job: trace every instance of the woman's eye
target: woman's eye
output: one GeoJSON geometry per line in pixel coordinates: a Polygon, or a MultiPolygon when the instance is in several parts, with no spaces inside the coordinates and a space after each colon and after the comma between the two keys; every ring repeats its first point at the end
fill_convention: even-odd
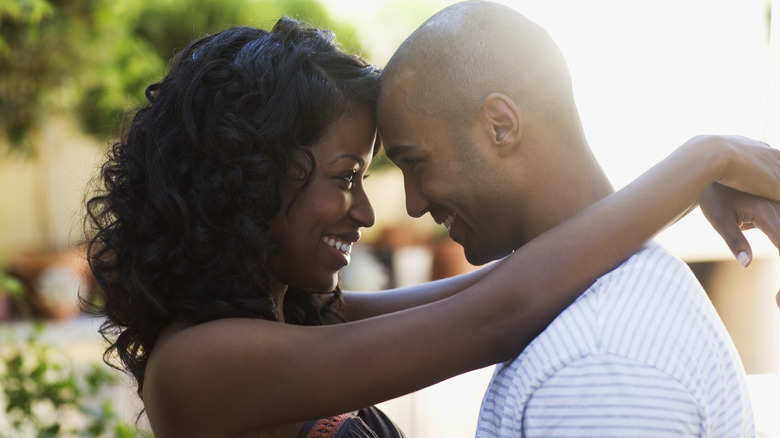
{"type": "Polygon", "coordinates": [[[354,182],[354,178],[355,178],[357,174],[357,170],[352,170],[352,171],[342,174],[339,178],[342,182],[343,186],[346,190],[351,189],[351,188],[354,182]]]}

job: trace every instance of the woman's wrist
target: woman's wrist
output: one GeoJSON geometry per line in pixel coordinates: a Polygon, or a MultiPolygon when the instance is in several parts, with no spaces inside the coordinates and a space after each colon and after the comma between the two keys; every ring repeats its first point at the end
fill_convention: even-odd
{"type": "Polygon", "coordinates": [[[684,153],[688,155],[686,159],[691,166],[698,166],[702,170],[703,182],[707,186],[711,183],[720,181],[724,176],[728,174],[729,166],[734,167],[734,163],[738,156],[733,147],[720,137],[711,135],[699,135],[692,138],[682,145],[680,149],[684,149],[684,153]]]}

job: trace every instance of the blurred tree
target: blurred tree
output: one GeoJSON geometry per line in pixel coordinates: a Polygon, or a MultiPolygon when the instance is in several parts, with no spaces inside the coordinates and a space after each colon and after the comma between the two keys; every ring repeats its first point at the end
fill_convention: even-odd
{"type": "Polygon", "coordinates": [[[334,20],[316,0],[133,0],[0,0],[0,137],[4,137],[13,150],[35,153],[36,137],[47,114],[62,111],[73,113],[87,132],[103,137],[112,132],[125,111],[142,103],[145,86],[163,76],[168,60],[194,38],[235,25],[251,25],[269,29],[282,14],[292,16],[317,26],[332,29],[346,50],[358,53],[360,49],[354,28],[334,20]]]}

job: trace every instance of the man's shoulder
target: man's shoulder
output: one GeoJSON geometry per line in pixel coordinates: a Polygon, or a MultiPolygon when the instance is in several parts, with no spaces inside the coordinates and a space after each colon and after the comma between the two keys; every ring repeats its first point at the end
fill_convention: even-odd
{"type": "Polygon", "coordinates": [[[605,305],[612,300],[618,300],[630,309],[634,304],[625,301],[643,297],[637,305],[647,305],[653,302],[662,303],[665,295],[675,295],[693,305],[700,305],[706,294],[695,276],[686,263],[669,252],[657,243],[651,242],[635,253],[623,263],[611,271],[601,277],[583,294],[583,298],[597,299],[605,305]]]}
{"type": "Polygon", "coordinates": [[[707,339],[726,337],[725,330],[705,292],[685,263],[656,244],[652,243],[643,248],[619,267],[597,280],[579,299],[563,312],[528,347],[518,358],[520,362],[543,363],[554,368],[590,354],[611,354],[632,359],[646,354],[657,355],[676,345],[680,348],[707,339]]]}
{"type": "Polygon", "coordinates": [[[685,276],[692,275],[685,262],[671,253],[656,242],[650,242],[636,252],[624,262],[614,269],[599,279],[610,279],[640,275],[681,275],[685,276]]]}
{"type": "Polygon", "coordinates": [[[649,243],[614,270],[598,279],[583,296],[584,301],[579,312],[587,312],[588,320],[597,322],[602,330],[612,327],[616,330],[632,328],[641,331],[655,325],[655,321],[663,321],[668,327],[684,323],[695,315],[705,315],[708,321],[715,313],[712,304],[703,288],[687,264],[656,243],[649,243]]]}

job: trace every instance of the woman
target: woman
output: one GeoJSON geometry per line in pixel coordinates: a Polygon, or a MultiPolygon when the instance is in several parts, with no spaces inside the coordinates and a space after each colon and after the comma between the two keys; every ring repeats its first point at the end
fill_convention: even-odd
{"type": "MultiPolygon", "coordinates": [[[[115,354],[134,378],[156,437],[304,437],[308,436],[393,437],[402,435],[380,411],[367,406],[425,387],[454,375],[512,358],[590,283],[624,259],[692,204],[710,181],[703,181],[705,172],[680,172],[699,165],[686,151],[645,178],[515,252],[499,263],[467,275],[409,288],[372,294],[341,294],[337,273],[350,262],[350,249],[360,236],[360,229],[374,224],[374,213],[361,183],[377,149],[373,109],[378,89],[378,73],[372,66],[339,50],[328,32],[303,27],[292,19],[281,19],[271,32],[239,27],[197,40],[177,56],[167,77],[147,90],[148,105],[138,111],[125,135],[115,144],[102,170],[102,191],[87,203],[94,232],[89,248],[89,263],[106,296],[99,312],[108,317],[101,331],[110,343],[105,360],[115,354]],[[670,195],[663,205],[644,205],[643,194],[668,187],[671,174],[684,186],[703,188],[670,195]],[[586,235],[578,231],[583,224],[605,224],[586,235]],[[519,290],[516,278],[530,279],[519,290]],[[597,245],[610,238],[614,245],[597,245]]],[[[724,180],[738,180],[744,165],[721,171],[724,180]]],[[[733,233],[742,216],[721,220],[721,228],[733,233]]],[[[758,175],[764,186],[780,187],[775,177],[758,175]]]]}

